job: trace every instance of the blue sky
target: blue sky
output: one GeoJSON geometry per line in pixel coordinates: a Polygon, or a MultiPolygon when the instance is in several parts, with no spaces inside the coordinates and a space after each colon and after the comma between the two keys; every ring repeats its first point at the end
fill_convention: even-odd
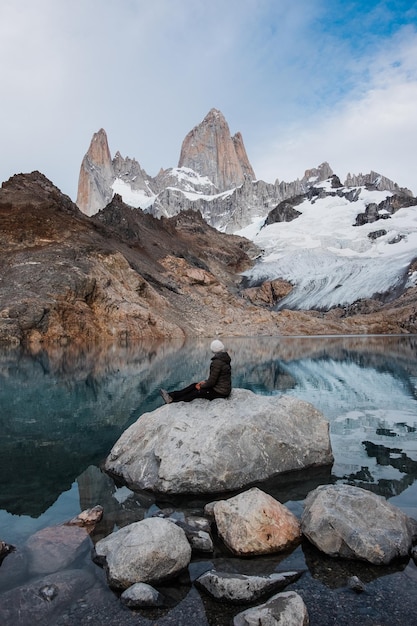
{"type": "Polygon", "coordinates": [[[413,1],[303,0],[87,0],[2,0],[0,7],[0,59],[2,94],[0,124],[0,182],[17,173],[38,169],[75,200],[80,165],[94,132],[103,127],[107,133],[112,155],[118,150],[125,156],[135,157],[151,176],[161,168],[177,166],[183,137],[214,107],[224,112],[232,134],[241,131],[248,155],[257,177],[272,183],[276,179],[290,181],[302,176],[305,170],[327,160],[343,181],[348,173],[367,173],[372,169],[417,192],[417,7],[413,1]]]}

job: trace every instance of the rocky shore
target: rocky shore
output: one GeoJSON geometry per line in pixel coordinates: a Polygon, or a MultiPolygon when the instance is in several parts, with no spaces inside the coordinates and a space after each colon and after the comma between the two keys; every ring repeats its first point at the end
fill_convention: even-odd
{"type": "Polygon", "coordinates": [[[328,625],[333,623],[342,601],[343,612],[339,616],[337,624],[373,624],[372,614],[379,615],[378,623],[411,625],[409,611],[416,609],[407,591],[405,572],[410,576],[417,566],[417,556],[413,544],[417,537],[417,523],[382,498],[362,489],[345,485],[325,485],[310,491],[303,510],[297,515],[257,486],[227,498],[208,503],[200,515],[188,508],[152,506],[142,512],[143,518],[102,537],[109,520],[98,505],[65,524],[44,529],[32,536],[25,545],[8,552],[0,568],[0,581],[6,590],[0,596],[0,619],[4,626],[33,624],[71,626],[77,623],[120,625],[171,625],[195,619],[194,623],[238,626],[255,623],[263,625],[278,623],[328,625]],[[392,592],[408,601],[406,615],[389,596],[392,592]],[[378,604],[378,587],[384,589],[385,605],[378,604]],[[328,544],[318,549],[315,545],[315,534],[328,544]],[[387,589],[384,580],[389,574],[392,580],[387,589]],[[371,617],[362,621],[364,609],[371,617]],[[19,584],[25,570],[26,582],[19,584]]]}
{"type": "MultiPolygon", "coordinates": [[[[63,525],[43,529],[28,539],[25,546],[9,547],[3,537],[4,554],[0,577],[4,591],[0,597],[1,624],[75,624],[82,614],[90,624],[182,624],[185,614],[200,614],[196,623],[240,626],[254,624],[332,624],[332,614],[317,622],[317,599],[311,593],[314,578],[332,571],[333,585],[349,594],[347,604],[363,594],[369,605],[368,586],[387,574],[402,571],[416,560],[417,521],[372,492],[346,484],[319,484],[308,489],[301,509],[264,490],[269,482],[249,485],[261,476],[288,481],[298,474],[286,464],[296,449],[291,443],[294,433],[307,430],[312,440],[301,442],[312,453],[300,457],[296,464],[314,476],[314,468],[327,465],[331,454],[325,420],[312,406],[297,400],[289,404],[285,397],[267,399],[237,388],[234,399],[209,402],[200,399],[188,405],[164,406],[144,415],[116,443],[105,464],[114,472],[115,448],[125,470],[119,474],[135,491],[127,491],[142,504],[123,519],[114,519],[105,499],[63,525]],[[215,421],[231,422],[236,456],[244,480],[237,486],[233,473],[222,470],[236,462],[227,452],[199,468],[197,461],[207,441],[201,426],[215,433],[215,421]],[[153,457],[159,469],[160,480],[153,483],[155,490],[140,484],[140,457],[153,457]],[[197,505],[195,490],[190,485],[185,461],[192,448],[195,472],[203,486],[204,505],[197,505]],[[179,469],[184,464],[184,471],[172,488],[171,480],[160,481],[170,460],[179,469]],[[218,473],[232,482],[224,482],[224,494],[210,495],[215,486],[207,476],[218,473]],[[278,430],[263,433],[263,440],[250,428],[263,419],[278,430]],[[170,504],[156,506],[155,498],[174,498],[170,504]],[[192,438],[193,426],[200,425],[200,442],[192,438]],[[306,555],[304,564],[299,559],[300,549],[306,555]],[[73,603],[82,594],[84,605],[73,603]],[[162,444],[167,438],[172,440],[165,450],[162,444]],[[209,612],[201,614],[201,600],[209,612]],[[241,436],[247,431],[252,435],[245,441],[241,436]],[[153,453],[145,449],[151,440],[153,453]],[[170,485],[165,494],[160,485],[170,485]],[[251,448],[263,452],[256,456],[251,448]]],[[[322,611],[333,594],[332,590],[322,591],[319,596],[322,611]]],[[[112,480],[96,470],[96,482],[112,480]]],[[[362,623],[346,616],[337,623],[362,623]]],[[[142,475],[150,473],[149,462],[142,475]]],[[[397,624],[393,615],[388,623],[397,624]]]]}

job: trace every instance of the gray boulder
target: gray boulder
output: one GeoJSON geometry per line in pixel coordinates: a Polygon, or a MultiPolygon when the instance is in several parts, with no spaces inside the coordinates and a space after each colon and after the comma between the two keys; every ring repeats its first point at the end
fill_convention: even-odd
{"type": "Polygon", "coordinates": [[[153,583],[165,580],[174,576],[189,565],[191,558],[191,547],[183,530],[170,520],[153,517],[131,524],[98,541],[95,547],[95,560],[105,564],[109,585],[114,588],[125,589],[138,582],[153,583]]]}
{"type": "Polygon", "coordinates": [[[329,426],[323,415],[310,404],[289,396],[262,396],[245,389],[234,389],[229,399],[197,400],[190,403],[171,403],[143,415],[123,433],[112,449],[104,464],[107,471],[124,479],[131,489],[147,489],[162,493],[216,493],[236,490],[289,471],[330,464],[333,460],[329,436],[329,426]]]}
{"type": "Polygon", "coordinates": [[[348,485],[325,485],[317,488],[307,496],[301,522],[301,528],[304,535],[320,550],[331,556],[362,560],[378,565],[387,564],[395,558],[407,556],[410,552],[413,539],[417,533],[417,523],[396,507],[387,502],[384,498],[364,489],[348,485]]]}
{"type": "Polygon", "coordinates": [[[277,594],[272,597],[265,603],[256,607],[250,608],[240,613],[234,617],[233,626],[306,626],[310,623],[307,609],[300,595],[294,592],[290,591],[277,594]]]}
{"type": "Polygon", "coordinates": [[[301,576],[301,572],[293,572],[275,573],[268,575],[258,576],[252,575],[234,574],[226,572],[218,572],[211,570],[198,577],[195,582],[196,586],[206,591],[209,595],[217,600],[233,603],[251,603],[268,594],[275,593],[296,580],[301,576]]]}

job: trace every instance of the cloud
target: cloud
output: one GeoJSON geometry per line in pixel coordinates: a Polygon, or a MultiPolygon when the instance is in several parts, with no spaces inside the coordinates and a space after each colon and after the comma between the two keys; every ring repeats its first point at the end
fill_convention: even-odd
{"type": "Polygon", "coordinates": [[[299,120],[286,129],[276,129],[276,134],[270,142],[258,147],[254,167],[258,176],[271,180],[279,179],[289,181],[302,176],[305,169],[316,166],[326,159],[343,181],[347,173],[367,173],[374,170],[392,179],[400,185],[408,187],[417,195],[417,177],[415,151],[417,135],[417,118],[415,114],[415,103],[417,99],[417,34],[413,29],[405,28],[381,51],[371,58],[363,60],[361,68],[356,67],[356,74],[360,79],[354,90],[350,92],[333,108],[323,108],[306,120],[299,120]]]}
{"type": "MultiPolygon", "coordinates": [[[[248,154],[259,178],[292,180],[325,159],[337,170],[378,169],[404,186],[411,186],[413,157],[408,158],[411,144],[416,138],[416,128],[410,112],[415,94],[415,28],[402,29],[400,37],[385,3],[373,1],[364,12],[363,4],[352,0],[347,8],[341,0],[279,0],[211,0],[124,0],[116,3],[112,0],[21,0],[0,4],[0,56],[2,83],[2,115],[0,121],[0,143],[3,155],[0,167],[0,181],[17,172],[39,169],[74,199],[80,165],[93,133],[103,126],[107,133],[111,151],[136,158],[149,174],[155,175],[160,167],[177,166],[183,137],[214,107],[222,111],[229,123],[232,134],[241,130],[248,154]]],[[[404,21],[407,12],[398,10],[395,17],[404,21]]]]}

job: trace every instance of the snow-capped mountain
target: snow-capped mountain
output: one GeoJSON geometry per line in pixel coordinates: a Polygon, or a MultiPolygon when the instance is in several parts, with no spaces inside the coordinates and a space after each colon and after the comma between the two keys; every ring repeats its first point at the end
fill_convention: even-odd
{"type": "Polygon", "coordinates": [[[375,298],[386,300],[414,284],[416,277],[409,271],[410,265],[417,256],[417,201],[409,190],[400,188],[391,180],[375,172],[364,175],[348,175],[343,185],[326,162],[305,172],[303,177],[292,182],[269,183],[256,179],[245,150],[241,133],[231,137],[228,125],[220,111],[212,109],[200,124],[187,134],[182,146],[178,167],[162,170],[154,177],[148,176],[135,159],[123,158],[118,151],[112,160],[104,129],[95,134],[81,165],[77,204],[86,215],[93,215],[106,206],[115,194],[120,195],[126,204],[157,217],[171,217],[185,210],[199,211],[207,223],[220,231],[242,235],[256,243],[263,252],[255,266],[244,275],[248,287],[277,279],[285,280],[293,286],[289,293],[275,304],[276,308],[307,309],[328,309],[339,306],[348,306],[360,299],[375,298]]]}
{"type": "Polygon", "coordinates": [[[212,109],[203,120],[185,138],[182,145],[178,167],[162,170],[154,177],[149,176],[134,158],[123,158],[118,151],[112,160],[105,130],[101,128],[93,137],[81,164],[76,205],[87,215],[93,215],[106,206],[116,192],[121,195],[125,203],[145,211],[157,217],[171,217],[183,210],[199,211],[208,224],[219,230],[231,233],[249,224],[261,211],[265,215],[281,201],[308,190],[313,181],[324,180],[333,173],[329,165],[324,163],[317,168],[307,171],[301,179],[289,183],[276,181],[272,184],[257,179],[248,159],[241,134],[231,137],[228,125],[220,111],[212,109]]]}
{"type": "Polygon", "coordinates": [[[285,202],[274,210],[267,218],[260,216],[252,224],[236,233],[250,239],[264,251],[262,257],[253,268],[244,273],[249,284],[262,284],[265,280],[284,279],[293,285],[291,292],[277,304],[277,308],[306,309],[328,309],[332,307],[349,305],[362,298],[388,297],[416,283],[417,275],[409,273],[409,266],[417,255],[417,199],[411,197],[378,190],[374,186],[346,187],[339,185],[335,188],[335,176],[325,181],[315,183],[308,192],[291,203],[285,202]]]}

